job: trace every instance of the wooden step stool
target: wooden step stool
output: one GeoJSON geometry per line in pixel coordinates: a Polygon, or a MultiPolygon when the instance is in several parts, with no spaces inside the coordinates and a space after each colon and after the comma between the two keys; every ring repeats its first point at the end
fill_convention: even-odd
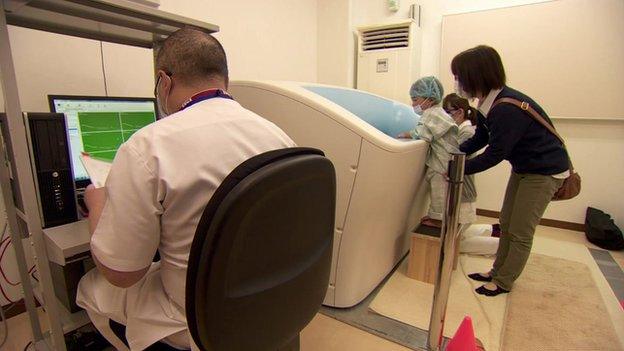
{"type": "MultiPolygon", "coordinates": [[[[431,284],[435,284],[437,276],[441,243],[440,240],[440,229],[421,225],[411,234],[411,240],[410,251],[408,259],[407,277],[431,284]]],[[[453,266],[453,271],[457,267],[459,251],[459,237],[455,247],[453,266]]]]}

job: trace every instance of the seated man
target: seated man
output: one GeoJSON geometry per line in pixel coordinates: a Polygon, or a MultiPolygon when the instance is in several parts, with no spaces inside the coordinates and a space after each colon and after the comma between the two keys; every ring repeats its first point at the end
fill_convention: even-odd
{"type": "Polygon", "coordinates": [[[195,29],[185,28],[174,33],[165,41],[156,58],[157,75],[155,92],[161,118],[168,116],[138,131],[119,148],[104,188],[87,188],[85,201],[90,213],[91,251],[97,266],[80,280],[77,303],[87,311],[95,326],[117,349],[128,349],[108,328],[109,319],[126,326],[126,337],[131,350],[141,350],[161,340],[176,348],[189,350],[191,341],[185,318],[185,283],[189,252],[200,217],[211,196],[223,180],[236,166],[255,155],[271,150],[295,146],[294,142],[275,125],[241,106],[227,94],[228,71],[225,53],[220,43],[210,35],[195,29]],[[151,263],[157,249],[161,258],[159,263],[151,263]]]}

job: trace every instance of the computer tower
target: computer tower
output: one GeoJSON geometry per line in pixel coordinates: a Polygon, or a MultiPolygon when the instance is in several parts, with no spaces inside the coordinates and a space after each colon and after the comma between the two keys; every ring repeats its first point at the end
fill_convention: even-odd
{"type": "Polygon", "coordinates": [[[55,294],[61,303],[72,313],[80,311],[81,309],[76,303],[78,284],[83,275],[96,266],[91,256],[87,256],[67,262],[65,265],[60,265],[54,262],[50,261],[50,268],[55,294]]]}
{"type": "Polygon", "coordinates": [[[58,113],[24,113],[24,118],[28,125],[27,131],[31,161],[35,178],[35,182],[44,228],[56,226],[77,221],[78,219],[74,180],[71,164],[68,138],[64,114],[58,113]]]}

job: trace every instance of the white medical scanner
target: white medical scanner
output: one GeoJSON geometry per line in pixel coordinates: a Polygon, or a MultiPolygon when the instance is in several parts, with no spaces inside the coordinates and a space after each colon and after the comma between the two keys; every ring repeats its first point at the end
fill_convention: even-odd
{"type": "Polygon", "coordinates": [[[283,130],[300,146],[308,146],[322,149],[335,165],[337,181],[336,217],[332,267],[329,288],[323,304],[336,307],[350,307],[360,302],[378,286],[408,250],[406,233],[414,227],[424,213],[428,204],[427,188],[424,180],[425,166],[428,145],[425,141],[401,140],[393,138],[400,132],[413,129],[419,117],[410,106],[358,90],[315,84],[287,82],[236,81],[230,84],[229,91],[242,106],[273,122],[283,130]]]}

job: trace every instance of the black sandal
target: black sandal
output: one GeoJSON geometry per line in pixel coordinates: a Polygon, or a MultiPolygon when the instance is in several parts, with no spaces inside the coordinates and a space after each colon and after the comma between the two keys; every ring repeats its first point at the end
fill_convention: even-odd
{"type": "Polygon", "coordinates": [[[506,290],[498,286],[497,286],[496,290],[490,290],[485,287],[485,285],[484,285],[474,290],[479,294],[484,295],[490,297],[496,296],[503,293],[509,293],[509,290],[506,290]]]}
{"type": "Polygon", "coordinates": [[[491,276],[487,277],[484,276],[480,273],[471,273],[473,274],[469,274],[468,277],[473,280],[483,282],[490,282],[492,281],[492,277],[491,276]]]}

